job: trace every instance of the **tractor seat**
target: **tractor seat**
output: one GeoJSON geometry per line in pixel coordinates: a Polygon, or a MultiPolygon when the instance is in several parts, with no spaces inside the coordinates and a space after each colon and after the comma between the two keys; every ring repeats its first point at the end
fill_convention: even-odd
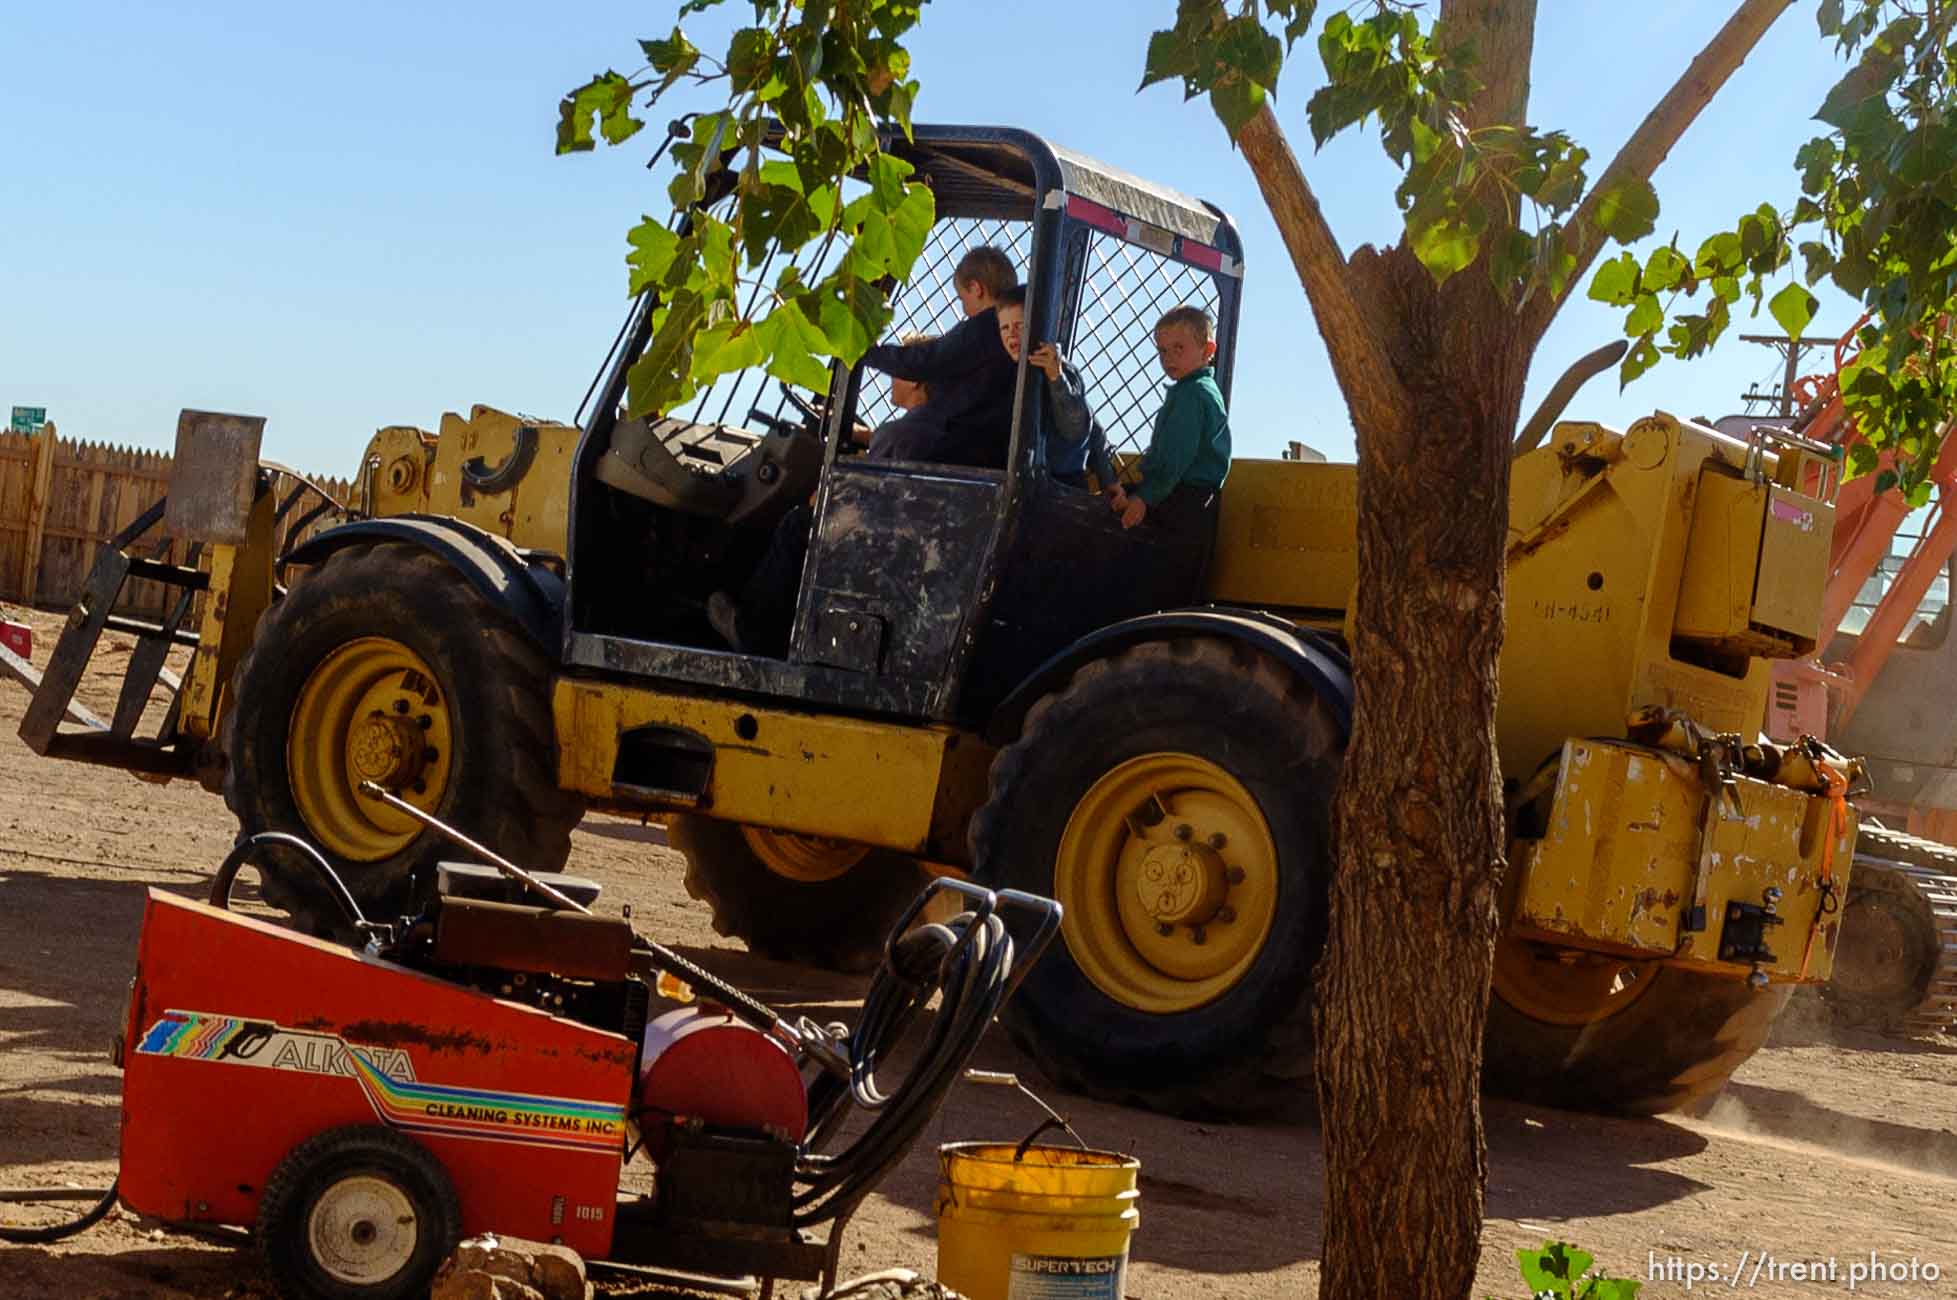
{"type": "Polygon", "coordinates": [[[595,474],[600,481],[620,491],[665,507],[700,516],[724,519],[742,499],[743,487],[739,479],[723,474],[713,463],[724,465],[739,454],[735,448],[717,446],[724,440],[719,429],[676,419],[663,419],[656,422],[637,419],[618,422],[612,433],[611,444],[600,459],[595,474]],[[690,458],[702,462],[696,466],[679,460],[669,444],[691,433],[702,454],[690,458]]]}
{"type": "MultiPolygon", "coordinates": [[[[445,861],[437,865],[437,889],[442,896],[530,906],[550,906],[547,899],[488,865],[445,861]]],[[[530,872],[534,878],[556,889],[574,901],[589,908],[602,892],[600,885],[590,879],[558,872],[530,872]]]]}

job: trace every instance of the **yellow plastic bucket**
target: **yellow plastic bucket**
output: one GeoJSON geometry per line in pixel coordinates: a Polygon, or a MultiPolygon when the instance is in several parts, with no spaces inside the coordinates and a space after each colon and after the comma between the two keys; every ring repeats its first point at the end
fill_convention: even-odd
{"type": "Polygon", "coordinates": [[[1021,1150],[1012,1144],[958,1143],[940,1147],[941,1172],[936,1201],[938,1220],[938,1282],[975,1300],[1122,1300],[1130,1237],[1138,1224],[1138,1159],[1111,1152],[1036,1145],[1021,1150]]]}

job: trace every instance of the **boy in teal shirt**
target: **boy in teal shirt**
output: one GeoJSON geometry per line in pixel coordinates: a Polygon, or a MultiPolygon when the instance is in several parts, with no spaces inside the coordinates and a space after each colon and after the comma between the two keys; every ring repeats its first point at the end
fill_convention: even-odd
{"type": "Polygon", "coordinates": [[[1150,445],[1140,464],[1140,481],[1111,489],[1109,502],[1125,528],[1133,528],[1148,517],[1176,532],[1207,521],[1229,468],[1231,443],[1224,400],[1214,377],[1213,360],[1216,350],[1212,320],[1202,308],[1184,305],[1165,313],[1155,329],[1155,341],[1162,369],[1170,380],[1163,407],[1157,417],[1150,445]]]}

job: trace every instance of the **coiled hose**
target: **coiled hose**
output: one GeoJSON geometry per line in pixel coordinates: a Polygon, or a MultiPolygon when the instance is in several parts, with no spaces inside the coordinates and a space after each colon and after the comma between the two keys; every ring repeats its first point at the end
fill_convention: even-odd
{"type": "MultiPolygon", "coordinates": [[[[297,851],[315,867],[351,923],[359,929],[369,924],[343,882],[314,847],[298,837],[282,832],[262,832],[240,840],[214,874],[208,900],[213,907],[228,908],[231,890],[237,874],[263,846],[274,845],[297,851]]],[[[0,1241],[18,1244],[47,1244],[73,1236],[98,1223],[115,1206],[119,1193],[119,1180],[104,1191],[65,1189],[34,1189],[0,1190],[0,1203],[21,1203],[98,1198],[80,1217],[58,1224],[30,1228],[0,1224],[0,1241]]]]}
{"type": "Polygon", "coordinates": [[[995,893],[961,882],[940,879],[897,927],[849,1045],[850,1076],[847,1082],[825,1074],[810,1087],[811,1134],[797,1163],[792,1221],[798,1228],[824,1222],[848,1211],[902,1159],[958,1079],[997,1012],[1057,931],[1062,911],[1054,901],[1011,891],[995,893]],[[943,996],[916,1064],[893,1091],[885,1093],[876,1073],[936,993],[943,996]],[[845,1098],[877,1116],[847,1148],[831,1156],[815,1151],[846,1111],[845,1098]],[[907,927],[937,890],[949,888],[966,895],[973,908],[948,923],[907,927]],[[1000,911],[1001,906],[1035,912],[1039,918],[1023,963],[1015,963],[1015,941],[1000,911]]]}

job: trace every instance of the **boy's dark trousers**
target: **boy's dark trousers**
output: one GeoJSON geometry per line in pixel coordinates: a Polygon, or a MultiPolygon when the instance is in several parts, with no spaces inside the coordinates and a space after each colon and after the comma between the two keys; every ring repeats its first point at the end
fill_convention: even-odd
{"type": "Polygon", "coordinates": [[[791,508],[778,523],[766,552],[742,589],[738,601],[738,629],[745,652],[782,659],[786,656],[799,590],[799,586],[813,527],[813,508],[805,504],[791,508]]]}
{"type": "Polygon", "coordinates": [[[1140,527],[1173,543],[1182,561],[1188,564],[1187,583],[1192,600],[1201,592],[1214,546],[1218,514],[1219,487],[1185,484],[1177,486],[1159,503],[1148,508],[1140,527]]]}

